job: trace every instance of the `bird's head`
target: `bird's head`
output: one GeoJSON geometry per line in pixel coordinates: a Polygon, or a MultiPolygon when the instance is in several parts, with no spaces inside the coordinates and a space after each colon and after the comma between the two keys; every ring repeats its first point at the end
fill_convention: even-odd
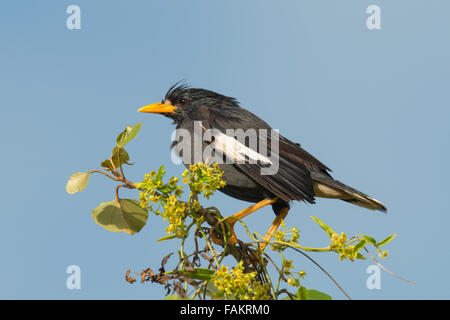
{"type": "Polygon", "coordinates": [[[181,84],[177,83],[170,88],[161,102],[148,105],[139,109],[138,112],[151,113],[158,113],[173,119],[177,125],[185,120],[194,120],[197,118],[196,113],[198,113],[200,107],[213,108],[221,108],[238,107],[237,101],[233,98],[227,97],[209,90],[188,87],[186,84],[181,84]]]}

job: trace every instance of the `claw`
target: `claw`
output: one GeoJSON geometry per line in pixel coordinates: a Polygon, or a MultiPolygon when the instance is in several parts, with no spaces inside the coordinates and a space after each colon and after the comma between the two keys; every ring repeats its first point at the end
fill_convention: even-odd
{"type": "MultiPolygon", "coordinates": [[[[235,245],[238,241],[234,231],[234,226],[237,220],[236,220],[231,217],[227,220],[227,221],[229,228],[229,232],[230,236],[228,237],[228,241],[227,241],[229,245],[235,245]]],[[[211,237],[213,242],[218,245],[223,245],[224,243],[223,239],[223,235],[215,229],[211,230],[211,237]]],[[[226,230],[228,228],[225,228],[225,232],[226,230]]]]}
{"type": "MultiPolygon", "coordinates": [[[[262,208],[267,205],[272,204],[278,201],[278,197],[270,199],[265,199],[237,213],[227,219],[227,222],[229,226],[230,236],[228,239],[228,244],[235,245],[238,241],[238,240],[234,232],[234,225],[237,221],[254,212],[262,208]]],[[[219,245],[223,245],[223,234],[220,238],[221,233],[214,229],[211,232],[211,238],[214,243],[219,245]]]]}

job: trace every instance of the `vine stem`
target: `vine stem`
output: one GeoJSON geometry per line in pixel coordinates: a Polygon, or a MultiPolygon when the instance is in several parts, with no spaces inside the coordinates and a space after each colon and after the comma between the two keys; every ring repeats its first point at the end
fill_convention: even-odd
{"type": "Polygon", "coordinates": [[[220,265],[215,254],[214,249],[213,249],[211,244],[208,238],[207,237],[206,233],[200,228],[199,229],[200,231],[205,240],[210,251],[216,264],[218,270],[220,267],[220,265]]]}
{"type": "MultiPolygon", "coordinates": [[[[184,244],[187,237],[186,236],[182,239],[180,247],[180,253],[182,260],[182,264],[181,262],[180,268],[183,269],[184,267],[184,261],[185,257],[184,250],[184,244]]],[[[193,221],[187,228],[186,233],[187,235],[191,228],[195,223],[195,221],[193,221]]]]}
{"type": "Polygon", "coordinates": [[[369,252],[367,248],[364,248],[364,249],[369,256],[379,267],[393,276],[401,280],[411,284],[416,284],[415,282],[402,277],[396,274],[385,267],[375,259],[375,257],[369,252]]]}
{"type": "Polygon", "coordinates": [[[271,241],[273,242],[269,242],[269,244],[276,244],[285,245],[294,248],[296,248],[311,252],[327,252],[332,251],[332,250],[330,246],[321,248],[316,248],[306,247],[296,244],[288,243],[281,241],[271,241]]]}
{"type": "MultiPolygon", "coordinates": [[[[257,251],[258,249],[259,262],[267,281],[268,281],[270,288],[270,290],[273,300],[277,300],[277,297],[275,293],[272,281],[267,271],[265,264],[263,260],[263,256],[260,248],[259,245],[257,251]]],[[[277,290],[278,292],[278,287],[277,290]]]]}
{"type": "MultiPolygon", "coordinates": [[[[279,291],[279,287],[281,283],[281,279],[282,279],[284,273],[284,269],[285,269],[283,265],[282,264],[281,270],[277,270],[279,274],[279,276],[277,281],[276,292],[278,297],[279,291]]],[[[280,250],[280,252],[279,253],[282,259],[282,261],[284,261],[284,257],[280,250]]],[[[274,264],[277,269],[279,268],[274,264]]],[[[265,254],[267,258],[267,256],[269,255],[265,254]]]]}
{"type": "Polygon", "coordinates": [[[192,298],[189,298],[193,300],[207,284],[209,281],[210,280],[205,280],[202,284],[194,293],[191,297],[192,298]]]}
{"type": "Polygon", "coordinates": [[[342,293],[346,296],[348,300],[353,300],[332,276],[319,264],[305,253],[298,249],[294,247],[290,246],[290,248],[303,255],[304,256],[314,264],[323,272],[329,277],[342,293]]]}

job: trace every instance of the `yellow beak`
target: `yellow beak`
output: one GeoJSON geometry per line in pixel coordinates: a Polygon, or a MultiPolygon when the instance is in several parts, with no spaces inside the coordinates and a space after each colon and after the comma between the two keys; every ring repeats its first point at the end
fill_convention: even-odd
{"type": "Polygon", "coordinates": [[[153,103],[155,104],[148,105],[143,107],[138,110],[138,112],[151,113],[166,113],[173,114],[176,107],[168,104],[158,103],[153,103]]]}

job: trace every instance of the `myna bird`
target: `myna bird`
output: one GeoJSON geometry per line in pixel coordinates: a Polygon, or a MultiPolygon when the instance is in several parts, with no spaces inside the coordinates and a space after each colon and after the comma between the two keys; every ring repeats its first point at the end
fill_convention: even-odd
{"type": "MultiPolygon", "coordinates": [[[[229,242],[233,244],[237,242],[233,229],[235,222],[265,206],[271,204],[276,217],[266,235],[264,240],[269,241],[271,237],[287,214],[289,209],[289,202],[294,200],[303,201],[314,204],[316,197],[338,199],[372,210],[386,211],[386,207],[380,202],[369,196],[334,179],[330,174],[330,169],[298,145],[279,134],[277,151],[269,142],[266,146],[273,155],[275,151],[278,161],[278,171],[274,174],[261,174],[261,170],[263,159],[267,159],[266,155],[259,154],[257,150],[246,148],[249,152],[244,156],[247,160],[253,157],[255,161],[236,161],[232,163],[218,164],[224,172],[223,176],[226,186],[220,190],[231,197],[250,202],[255,204],[235,214],[228,219],[232,231],[229,242]]],[[[236,99],[203,89],[191,88],[184,84],[177,83],[170,88],[161,103],[152,104],[141,108],[138,112],[159,113],[172,119],[177,129],[185,129],[194,136],[194,122],[201,121],[202,130],[214,129],[221,134],[216,140],[229,141],[226,129],[243,130],[253,129],[258,133],[260,129],[273,130],[267,123],[252,113],[240,106],[236,99]]],[[[235,159],[237,154],[230,154],[234,148],[221,148],[226,157],[235,159]]],[[[203,146],[207,145],[209,141],[203,141],[203,146]]],[[[175,140],[171,147],[177,144],[175,140]]]]}

